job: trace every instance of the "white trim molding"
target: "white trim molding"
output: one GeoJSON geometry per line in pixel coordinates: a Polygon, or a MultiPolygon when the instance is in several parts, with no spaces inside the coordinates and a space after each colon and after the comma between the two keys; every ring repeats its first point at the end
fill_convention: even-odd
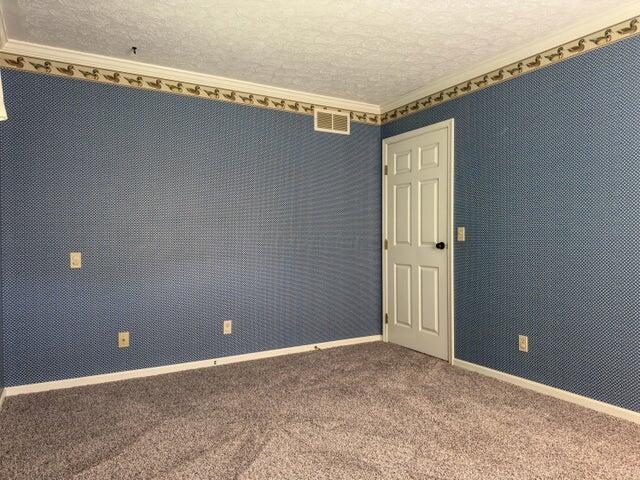
{"type": "Polygon", "coordinates": [[[610,415],[635,423],[640,424],[640,413],[607,403],[560,389],[486,367],[469,362],[454,358],[452,364],[455,366],[484,375],[524,388],[587,408],[610,415]]]}
{"type": "Polygon", "coordinates": [[[0,391],[0,408],[1,410],[5,397],[7,396],[7,392],[6,388],[2,388],[0,391]]]}
{"type": "Polygon", "coordinates": [[[138,75],[169,79],[196,84],[216,86],[220,88],[232,91],[247,92],[262,96],[283,98],[301,102],[348,110],[360,111],[375,114],[380,113],[379,105],[288,89],[201,73],[117,58],[20,41],[8,39],[2,50],[17,55],[36,57],[69,64],[88,65],[93,67],[116,71],[132,72],[138,75]]]}
{"type": "Polygon", "coordinates": [[[365,343],[381,341],[381,335],[374,335],[305,345],[243,354],[204,360],[177,364],[111,373],[67,379],[25,385],[5,387],[3,395],[11,396],[84,386],[152,376],[223,365],[312,351],[365,343]]]}
{"type": "Polygon", "coordinates": [[[379,125],[380,109],[378,105],[276,87],[145,63],[9,39],[0,50],[0,63],[1,67],[110,84],[183,95],[309,115],[313,115],[315,109],[333,108],[350,114],[351,121],[367,124],[379,125]]]}

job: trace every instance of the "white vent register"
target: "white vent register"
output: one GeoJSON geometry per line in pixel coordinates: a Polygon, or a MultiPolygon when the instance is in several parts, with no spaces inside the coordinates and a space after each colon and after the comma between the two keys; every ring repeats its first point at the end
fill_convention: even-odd
{"type": "Polygon", "coordinates": [[[349,135],[350,133],[350,117],[348,113],[331,110],[325,110],[315,109],[314,116],[314,129],[318,131],[349,135]]]}

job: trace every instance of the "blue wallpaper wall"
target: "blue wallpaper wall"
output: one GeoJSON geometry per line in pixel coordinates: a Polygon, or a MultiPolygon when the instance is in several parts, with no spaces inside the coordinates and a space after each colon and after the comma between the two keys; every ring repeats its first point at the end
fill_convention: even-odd
{"type": "Polygon", "coordinates": [[[9,120],[0,124],[3,304],[6,385],[15,385],[153,366],[380,333],[380,127],[353,124],[350,136],[314,132],[312,117],[13,71],[2,71],[9,120]],[[116,349],[116,335],[119,330],[131,331],[131,348],[116,349]],[[83,269],[68,269],[69,251],[82,251],[83,269]],[[222,320],[232,318],[234,331],[229,337],[222,335],[222,320]]]}
{"type": "MultiPolygon", "coordinates": [[[[309,117],[12,71],[2,71],[10,120],[0,123],[0,181],[2,305],[0,372],[4,353],[4,385],[14,385],[202,359],[245,352],[379,333],[380,291],[380,128],[353,124],[351,137],[315,133],[309,117]],[[133,346],[123,350],[115,348],[116,331],[130,330],[133,346]],[[83,251],[83,269],[68,270],[68,252],[83,251]],[[221,320],[234,319],[234,335],[222,336],[221,320]]],[[[640,410],[640,236],[640,111],[640,38],[632,38],[467,96],[382,127],[383,138],[453,117],[456,121],[455,225],[466,225],[468,242],[456,244],[456,357],[635,410],[640,410]],[[529,335],[530,353],[517,352],[517,334],[529,335]]]]}
{"type": "MultiPolygon", "coordinates": [[[[0,223],[0,394],[3,392],[5,384],[4,377],[4,357],[3,334],[2,307],[1,295],[2,285],[3,285],[1,264],[2,262],[2,252],[1,243],[2,233],[1,220],[0,223]]],[[[0,220],[1,218],[2,207],[1,200],[1,193],[0,194],[0,220]]]]}
{"type": "Polygon", "coordinates": [[[455,269],[455,357],[634,410],[640,410],[640,197],[640,38],[635,37],[501,84],[383,126],[383,138],[455,117],[455,224],[467,227],[467,243],[456,242],[455,269]],[[517,334],[528,334],[530,351],[526,354],[517,350],[517,334]]]}
{"type": "MultiPolygon", "coordinates": [[[[1,294],[0,297],[0,394],[3,392],[5,384],[4,377],[4,357],[3,334],[2,307],[1,294]]],[[[2,270],[0,267],[0,292],[2,289],[3,282],[2,279],[2,270]]],[[[0,244],[0,265],[1,267],[2,257],[1,241],[0,244]]],[[[2,208],[1,203],[1,192],[0,194],[0,219],[1,217],[2,208]]],[[[0,223],[0,240],[2,236],[1,222],[0,223]]]]}

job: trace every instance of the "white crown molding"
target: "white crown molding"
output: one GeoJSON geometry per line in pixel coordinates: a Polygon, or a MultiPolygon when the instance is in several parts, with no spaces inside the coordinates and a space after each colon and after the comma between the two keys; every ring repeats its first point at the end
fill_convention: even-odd
{"type": "MultiPolygon", "coordinates": [[[[175,82],[187,82],[195,85],[214,86],[232,92],[236,91],[319,106],[370,114],[379,116],[422,99],[510,64],[532,56],[587,35],[591,34],[605,27],[624,22],[640,13],[640,0],[624,4],[543,39],[476,65],[472,68],[444,77],[428,85],[404,94],[380,105],[288,89],[145,63],[26,42],[8,38],[1,9],[0,13],[0,50],[9,54],[55,61],[72,65],[81,65],[155,78],[169,79],[175,82]]],[[[367,123],[380,124],[377,117],[370,118],[356,115],[353,120],[367,123]]],[[[385,114],[382,123],[387,122],[385,114]]],[[[288,110],[283,104],[281,108],[288,110]]]]}
{"type": "Polygon", "coordinates": [[[346,110],[376,114],[380,114],[380,106],[368,103],[276,87],[211,75],[123,59],[65,49],[16,40],[8,39],[2,48],[3,52],[21,56],[40,58],[75,65],[83,65],[116,71],[129,72],[133,74],[184,82],[200,85],[209,85],[232,91],[249,92],[255,95],[279,98],[300,102],[346,110]]]}
{"type": "Polygon", "coordinates": [[[524,46],[475,65],[471,68],[449,75],[420,88],[411,91],[384,103],[380,107],[381,113],[385,113],[456,85],[481,76],[505,66],[511,64],[587,35],[609,26],[620,23],[640,14],[640,1],[635,0],[631,3],[625,3],[612,10],[602,12],[597,16],[576,24],[564,30],[548,36],[541,40],[535,41],[524,46]]]}
{"type": "Polygon", "coordinates": [[[5,387],[3,393],[6,397],[25,394],[84,386],[165,374],[242,362],[325,349],[381,341],[382,335],[371,335],[373,336],[358,337],[320,343],[297,346],[217,358],[170,365],[118,372],[82,377],[39,383],[16,386],[5,387]]]}
{"type": "Polygon", "coordinates": [[[632,422],[640,424],[640,413],[587,397],[543,384],[486,367],[454,358],[452,362],[452,365],[487,376],[524,388],[581,406],[587,408],[632,422]]]}

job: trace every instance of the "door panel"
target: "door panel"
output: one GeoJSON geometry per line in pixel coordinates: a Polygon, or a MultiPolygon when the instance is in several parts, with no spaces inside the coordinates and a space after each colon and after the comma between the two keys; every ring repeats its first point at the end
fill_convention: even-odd
{"type": "Polygon", "coordinates": [[[411,317],[411,271],[412,269],[410,265],[395,265],[394,281],[395,287],[395,301],[396,309],[395,320],[397,324],[411,327],[412,322],[411,317]]]}
{"type": "Polygon", "coordinates": [[[424,182],[419,182],[420,186],[420,210],[419,214],[420,230],[420,242],[421,246],[429,246],[438,242],[439,235],[438,228],[438,220],[439,214],[438,210],[439,202],[438,194],[439,188],[439,180],[437,179],[430,179],[424,182]]]}
{"type": "Polygon", "coordinates": [[[411,184],[408,183],[394,186],[395,208],[395,235],[394,240],[396,245],[411,245],[411,184]]]}
{"type": "Polygon", "coordinates": [[[438,267],[420,266],[420,326],[422,330],[430,331],[438,335],[439,331],[439,324],[438,320],[439,314],[439,301],[438,297],[439,277],[438,267]]]}
{"type": "Polygon", "coordinates": [[[447,251],[450,242],[449,209],[449,173],[450,143],[452,123],[446,122],[408,135],[401,135],[398,140],[389,139],[385,140],[385,158],[389,167],[385,176],[386,205],[385,210],[385,237],[388,241],[385,260],[386,307],[388,316],[387,337],[389,341],[447,360],[449,353],[448,302],[449,262],[447,251]],[[446,249],[436,249],[437,242],[445,242],[446,249]]]}
{"type": "Polygon", "coordinates": [[[422,147],[419,147],[420,168],[434,167],[438,165],[438,144],[433,144],[422,147]]]}
{"type": "Polygon", "coordinates": [[[411,172],[411,150],[407,151],[401,152],[394,154],[394,160],[393,164],[394,166],[393,170],[395,174],[406,173],[411,172]]]}

